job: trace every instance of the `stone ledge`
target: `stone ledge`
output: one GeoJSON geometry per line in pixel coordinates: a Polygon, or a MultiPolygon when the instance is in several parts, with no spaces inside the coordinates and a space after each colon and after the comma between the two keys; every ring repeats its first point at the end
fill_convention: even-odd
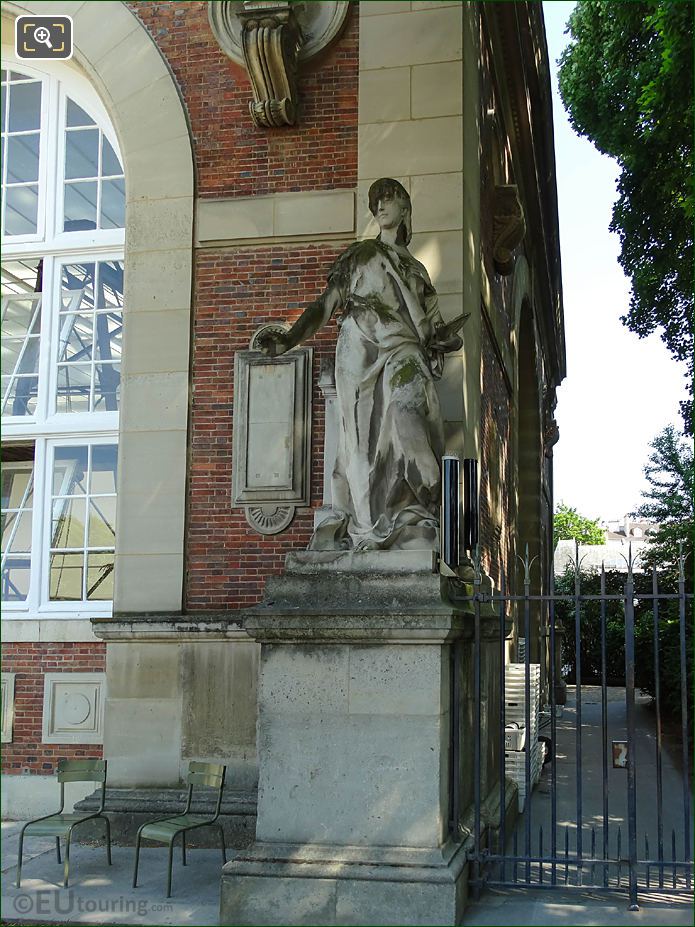
{"type": "Polygon", "coordinates": [[[179,614],[173,613],[127,613],[110,616],[92,617],[92,628],[97,638],[107,641],[139,640],[144,641],[177,641],[220,640],[249,640],[245,629],[246,611],[234,610],[226,612],[208,612],[179,614]]]}
{"type": "MultiPolygon", "coordinates": [[[[181,814],[185,805],[187,789],[129,789],[107,788],[106,793],[105,811],[111,822],[113,842],[132,846],[139,825],[158,817],[181,814]]],[[[224,829],[226,842],[229,847],[247,847],[254,839],[256,815],[256,790],[224,790],[220,820],[224,829]]],[[[212,828],[201,828],[199,832],[193,831],[186,843],[192,846],[218,846],[219,832],[212,828]]],[[[217,793],[211,790],[210,795],[195,797],[191,809],[196,813],[213,815],[217,793]]],[[[100,789],[75,804],[76,811],[92,812],[97,810],[100,802],[100,789]]],[[[91,840],[89,828],[85,827],[82,836],[76,831],[78,839],[91,840]]],[[[97,823],[94,827],[94,836],[103,837],[103,826],[97,823]]]]}
{"type": "Polygon", "coordinates": [[[296,854],[290,859],[278,858],[275,847],[268,844],[254,844],[250,851],[244,851],[222,869],[220,922],[230,924],[265,925],[275,924],[294,925],[390,924],[413,925],[452,925],[461,923],[467,892],[467,844],[460,844],[447,861],[440,852],[437,864],[423,866],[414,856],[407,862],[408,848],[379,863],[370,861],[373,850],[362,848],[362,860],[356,852],[351,860],[332,858],[333,851],[344,855],[345,848],[323,847],[295,847],[296,854]],[[306,854],[315,852],[332,857],[319,861],[308,860],[306,854]]]}

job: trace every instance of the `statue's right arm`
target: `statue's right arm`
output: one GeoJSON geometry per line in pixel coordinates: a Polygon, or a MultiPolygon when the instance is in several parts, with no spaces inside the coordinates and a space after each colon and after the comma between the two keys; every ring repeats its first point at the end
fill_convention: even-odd
{"type": "Polygon", "coordinates": [[[286,334],[271,336],[274,340],[274,352],[265,349],[263,345],[259,346],[263,352],[276,356],[286,352],[314,335],[322,326],[328,322],[335,311],[341,304],[340,292],[336,286],[329,286],[319,298],[307,306],[300,317],[286,334]]]}

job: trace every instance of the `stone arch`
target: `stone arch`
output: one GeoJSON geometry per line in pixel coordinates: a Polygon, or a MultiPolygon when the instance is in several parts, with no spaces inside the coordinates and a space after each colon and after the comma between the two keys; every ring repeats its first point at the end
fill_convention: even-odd
{"type": "MultiPolygon", "coordinates": [[[[118,137],[126,175],[125,316],[119,436],[118,529],[115,576],[114,613],[181,611],[183,594],[186,463],[189,393],[189,360],[193,254],[194,162],[187,116],[171,71],[142,23],[122,1],[108,0],[99,3],[61,2],[59,13],[73,17],[74,59],[100,95],[118,137]]],[[[3,16],[56,13],[55,3],[32,0],[9,0],[3,4],[3,16]]]]}

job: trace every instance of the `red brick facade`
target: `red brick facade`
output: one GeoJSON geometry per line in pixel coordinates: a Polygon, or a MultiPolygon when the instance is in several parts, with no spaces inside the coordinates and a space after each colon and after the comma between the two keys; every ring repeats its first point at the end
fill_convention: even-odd
{"type": "MultiPolygon", "coordinates": [[[[289,528],[277,536],[263,536],[249,527],[242,508],[232,508],[232,433],[234,352],[247,349],[252,335],[261,324],[285,319],[294,321],[303,306],[323,290],[328,269],[345,245],[272,246],[201,252],[197,256],[194,330],[189,509],[187,535],[187,606],[190,610],[236,608],[252,605],[261,599],[265,574],[280,572],[286,552],[306,546],[313,529],[313,513],[307,509],[299,510],[289,528]]],[[[324,403],[317,386],[321,358],[333,355],[338,327],[333,320],[310,342],[314,350],[311,503],[320,506],[323,488],[324,403]]]]}
{"type": "Polygon", "coordinates": [[[72,673],[103,672],[105,668],[105,644],[100,642],[3,643],[3,671],[15,674],[13,742],[2,746],[2,769],[3,773],[49,775],[54,773],[59,759],[102,758],[102,746],[97,744],[42,744],[42,722],[45,673],[72,673]]]}
{"type": "Polygon", "coordinates": [[[270,130],[254,127],[247,108],[253,93],[245,69],[231,61],[220,49],[208,23],[206,2],[131,0],[128,4],[147,28],[174,72],[191,124],[199,197],[226,197],[260,195],[282,192],[352,188],[356,185],[358,78],[358,14],[354,3],[348,13],[348,20],[338,42],[302,67],[300,81],[301,112],[298,126],[270,130]]]}

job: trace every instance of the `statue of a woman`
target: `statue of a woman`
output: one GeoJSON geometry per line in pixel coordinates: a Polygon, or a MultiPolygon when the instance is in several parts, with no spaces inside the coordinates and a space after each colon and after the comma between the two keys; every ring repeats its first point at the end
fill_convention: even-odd
{"type": "Polygon", "coordinates": [[[327,289],[307,309],[287,333],[268,333],[260,339],[260,350],[272,357],[282,354],[312,336],[342,307],[342,319],[336,348],[335,379],[337,393],[339,441],[332,483],[332,514],[317,527],[309,549],[437,549],[440,496],[440,461],[443,450],[442,420],[434,379],[441,376],[444,353],[460,349],[462,342],[457,333],[465,317],[445,326],[438,309],[437,296],[425,268],[406,249],[411,237],[411,205],[409,195],[399,182],[384,177],[374,183],[369,190],[369,207],[381,230],[377,239],[355,242],[338,258],[330,270],[327,289]]]}

